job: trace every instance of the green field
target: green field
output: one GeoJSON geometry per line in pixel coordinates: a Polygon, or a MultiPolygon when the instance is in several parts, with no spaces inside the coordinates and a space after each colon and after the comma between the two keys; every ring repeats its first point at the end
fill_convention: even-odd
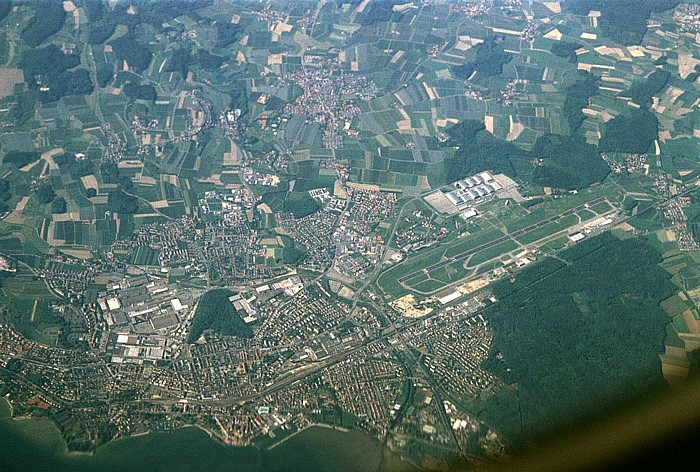
{"type": "Polygon", "coordinates": [[[519,237],[516,239],[520,244],[527,245],[551,236],[559,232],[563,231],[579,222],[579,218],[574,214],[572,214],[550,223],[544,226],[519,237]]]}
{"type": "Polygon", "coordinates": [[[29,338],[39,342],[52,345],[56,344],[60,330],[61,324],[60,320],[50,307],[49,303],[58,299],[48,288],[43,280],[20,266],[20,270],[14,275],[3,275],[0,281],[0,309],[0,322],[12,323],[18,331],[29,338]]]}
{"type": "Polygon", "coordinates": [[[468,267],[474,267],[485,262],[498,258],[502,255],[515,250],[521,246],[515,241],[511,240],[507,240],[491,248],[482,251],[470,257],[467,262],[468,267]]]}

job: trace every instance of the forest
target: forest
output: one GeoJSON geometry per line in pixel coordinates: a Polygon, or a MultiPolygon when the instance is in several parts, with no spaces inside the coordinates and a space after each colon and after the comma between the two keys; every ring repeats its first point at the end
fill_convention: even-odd
{"type": "Polygon", "coordinates": [[[114,76],[114,68],[113,64],[102,62],[96,62],[96,76],[99,87],[106,87],[110,82],[114,76]]]}
{"type": "Polygon", "coordinates": [[[580,71],[578,80],[566,89],[566,97],[562,107],[562,114],[568,125],[571,133],[575,133],[581,126],[585,118],[582,109],[588,106],[589,99],[595,94],[598,89],[600,79],[596,76],[587,72],[580,71]]]}
{"type": "Polygon", "coordinates": [[[630,97],[633,102],[643,107],[648,107],[652,102],[653,96],[662,91],[668,82],[671,76],[671,73],[662,69],[657,69],[645,79],[637,80],[630,86],[630,89],[623,95],[630,97]]]}
{"type": "Polygon", "coordinates": [[[610,170],[607,164],[603,161],[594,145],[586,143],[583,137],[577,136],[561,136],[548,134],[539,137],[532,152],[536,157],[543,160],[543,164],[536,167],[533,175],[535,183],[545,186],[570,190],[585,188],[593,183],[600,182],[609,174],[610,170]]]}
{"type": "Polygon", "coordinates": [[[21,37],[30,47],[35,48],[41,44],[49,37],[58,32],[64,24],[67,13],[60,2],[48,1],[35,5],[35,10],[38,14],[35,14],[21,33],[21,37]]]}
{"type": "Polygon", "coordinates": [[[54,161],[62,171],[67,171],[73,178],[77,180],[84,176],[92,174],[94,169],[91,161],[87,159],[78,160],[72,153],[63,153],[54,157],[54,161]]]}
{"type": "Polygon", "coordinates": [[[658,121],[655,115],[647,109],[635,109],[628,115],[620,115],[607,122],[604,129],[603,135],[599,143],[599,149],[604,152],[614,152],[642,154],[647,152],[658,137],[658,121]]]}
{"type": "Polygon", "coordinates": [[[133,214],[137,212],[139,208],[139,202],[137,197],[127,194],[120,187],[118,189],[111,191],[108,196],[108,202],[107,207],[109,211],[120,214],[133,214]]]}
{"type": "Polygon", "coordinates": [[[204,49],[199,49],[194,57],[196,64],[200,67],[205,70],[213,71],[220,68],[224,64],[226,60],[224,57],[213,54],[204,49]]]}
{"type": "Polygon", "coordinates": [[[229,22],[220,22],[216,24],[217,36],[216,45],[221,48],[225,48],[241,39],[243,29],[238,25],[233,24],[229,22]]]}
{"type": "Polygon", "coordinates": [[[44,204],[52,203],[55,199],[56,195],[51,185],[42,185],[34,194],[39,202],[39,203],[44,204]]]}
{"type": "Polygon", "coordinates": [[[87,69],[73,69],[80,65],[79,51],[73,54],[66,54],[56,45],[52,44],[39,49],[29,49],[24,52],[19,64],[29,85],[29,88],[38,91],[38,97],[45,102],[53,101],[67,95],[91,94],[94,88],[87,69]],[[43,89],[44,85],[47,89],[43,89]]]}
{"type": "Polygon", "coordinates": [[[604,34],[618,43],[625,45],[634,45],[641,44],[643,37],[647,30],[647,22],[652,12],[659,12],[674,8],[680,0],[579,0],[563,3],[565,11],[584,16],[591,10],[601,11],[600,26],[604,34]]]}
{"type": "Polygon", "coordinates": [[[40,158],[40,153],[33,151],[9,151],[3,156],[2,162],[6,164],[12,164],[20,168],[34,162],[40,158]]]}
{"type": "Polygon", "coordinates": [[[123,93],[131,99],[134,100],[145,100],[153,102],[157,99],[157,93],[155,89],[152,85],[148,84],[142,85],[130,82],[125,84],[123,88],[123,93]]]}
{"type": "Polygon", "coordinates": [[[241,117],[245,117],[249,110],[249,103],[248,96],[246,92],[245,86],[234,81],[229,90],[227,94],[231,97],[230,106],[231,110],[240,109],[241,111],[241,117]]]}
{"type": "Polygon", "coordinates": [[[112,36],[116,29],[116,24],[111,23],[99,28],[94,28],[90,30],[88,38],[88,43],[93,45],[102,44],[112,36]]]}
{"type": "Polygon", "coordinates": [[[403,3],[399,0],[383,0],[385,1],[371,2],[368,8],[357,16],[356,20],[358,24],[367,25],[374,25],[378,23],[386,22],[392,19],[399,21],[402,15],[398,12],[394,12],[393,7],[396,5],[403,3]]]}
{"type": "Polygon", "coordinates": [[[54,199],[51,206],[51,212],[54,214],[62,214],[67,212],[67,204],[66,200],[62,197],[61,197],[54,199]]]}
{"type": "Polygon", "coordinates": [[[620,395],[635,395],[663,382],[658,354],[662,351],[666,325],[670,320],[658,304],[676,291],[668,273],[660,267],[661,257],[657,250],[640,239],[619,240],[609,233],[604,233],[561,253],[562,259],[534,278],[527,274],[533,270],[541,271],[539,264],[515,277],[528,279],[529,283],[515,288],[507,278],[493,284],[493,291],[499,301],[484,312],[494,331],[493,351],[483,365],[509,385],[494,396],[483,401],[484,414],[493,419],[495,428],[514,437],[573,424],[590,410],[604,407],[620,395]]]}
{"type": "Polygon", "coordinates": [[[450,146],[459,146],[453,157],[445,160],[446,175],[450,176],[450,180],[456,180],[489,169],[495,173],[504,173],[512,177],[518,176],[512,161],[519,160],[526,160],[532,157],[530,153],[509,142],[498,138],[486,131],[483,123],[475,120],[465,120],[447,130],[450,139],[446,144],[450,146]]]}
{"type": "Polygon", "coordinates": [[[285,198],[283,206],[283,212],[291,212],[295,218],[302,218],[316,212],[320,207],[316,200],[309,196],[308,192],[289,192],[285,198]]]}
{"type": "Polygon", "coordinates": [[[29,119],[33,117],[36,109],[37,98],[33,90],[28,90],[26,91],[21,91],[15,94],[15,102],[10,111],[10,116],[15,122],[15,126],[20,126],[26,123],[29,119]]]}
{"type": "Polygon", "coordinates": [[[12,190],[9,181],[5,180],[0,180],[0,214],[4,214],[6,212],[10,210],[10,208],[6,202],[12,198],[12,190]]]}
{"type": "Polygon", "coordinates": [[[502,74],[504,65],[510,61],[513,57],[508,53],[504,52],[501,42],[497,37],[492,37],[487,39],[473,48],[477,55],[474,60],[462,65],[452,67],[453,74],[458,77],[464,79],[469,79],[474,72],[481,76],[489,77],[502,74]]]}
{"type": "Polygon", "coordinates": [[[12,8],[12,1],[10,0],[0,0],[0,21],[2,21],[10,12],[12,8]]]}
{"type": "MultiPolygon", "coordinates": [[[[195,10],[211,5],[211,0],[200,0],[196,2],[179,0],[163,0],[155,2],[150,0],[135,0],[116,4],[109,9],[108,15],[105,7],[107,2],[96,0],[87,0],[85,6],[90,22],[94,24],[93,29],[99,29],[113,31],[116,24],[123,24],[128,26],[132,32],[140,25],[149,25],[159,29],[168,21],[179,15],[189,14],[198,17],[195,10]],[[130,6],[135,10],[136,14],[128,14],[130,6]]],[[[178,29],[177,22],[169,28],[178,29]]]]}
{"type": "Polygon", "coordinates": [[[567,58],[570,62],[574,63],[578,62],[577,56],[575,51],[582,46],[579,44],[566,41],[560,41],[554,43],[551,48],[551,52],[556,55],[563,58],[567,58]]]}
{"type": "Polygon", "coordinates": [[[130,67],[139,70],[145,70],[151,62],[152,54],[145,45],[141,44],[134,39],[135,34],[132,32],[115,40],[110,43],[117,58],[121,61],[126,61],[130,67]]]}
{"type": "Polygon", "coordinates": [[[223,288],[221,289],[215,289],[205,293],[199,301],[197,307],[187,341],[189,343],[194,343],[205,331],[210,330],[223,335],[236,336],[245,338],[249,338],[253,336],[253,332],[249,326],[245,323],[233,305],[228,299],[234,292],[223,288]]]}
{"type": "Polygon", "coordinates": [[[183,78],[186,78],[189,70],[189,66],[193,61],[192,56],[188,50],[184,48],[180,48],[175,50],[165,64],[165,70],[169,72],[179,72],[183,78]]]}

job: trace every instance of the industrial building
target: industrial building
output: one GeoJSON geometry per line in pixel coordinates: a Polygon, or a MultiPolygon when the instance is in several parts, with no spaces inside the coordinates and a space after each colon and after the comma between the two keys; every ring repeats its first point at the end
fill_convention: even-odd
{"type": "Polygon", "coordinates": [[[450,202],[459,207],[468,203],[473,203],[496,192],[503,188],[489,172],[485,171],[457,181],[453,185],[455,189],[445,194],[450,202]]]}

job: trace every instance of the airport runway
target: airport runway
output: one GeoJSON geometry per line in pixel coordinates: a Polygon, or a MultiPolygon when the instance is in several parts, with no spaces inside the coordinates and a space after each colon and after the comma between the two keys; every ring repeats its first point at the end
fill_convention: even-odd
{"type": "Polygon", "coordinates": [[[463,260],[472,255],[495,246],[503,242],[523,235],[533,231],[559,219],[575,213],[584,209],[588,206],[594,205],[604,200],[606,197],[601,197],[574,208],[573,208],[529,226],[518,230],[476,247],[468,250],[455,257],[442,262],[437,263],[425,268],[402,277],[398,281],[404,285],[423,274],[427,274],[432,271],[451,264],[455,262],[463,260]]]}

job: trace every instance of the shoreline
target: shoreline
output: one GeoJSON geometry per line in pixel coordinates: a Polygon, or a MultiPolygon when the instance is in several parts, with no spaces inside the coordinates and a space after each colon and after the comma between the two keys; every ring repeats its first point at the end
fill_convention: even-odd
{"type": "MultiPolygon", "coordinates": [[[[213,431],[200,424],[190,424],[179,427],[169,431],[156,431],[148,430],[111,439],[94,450],[90,451],[69,450],[68,445],[55,422],[49,418],[41,417],[35,417],[27,415],[16,417],[10,416],[2,419],[10,419],[19,422],[49,422],[62,442],[62,455],[69,457],[86,457],[95,456],[98,450],[109,444],[132,438],[136,438],[149,435],[155,433],[167,434],[174,431],[195,428],[205,433],[209,439],[225,447],[240,448],[253,447],[260,452],[264,452],[271,451],[287,441],[314,427],[337,431],[344,434],[354,431],[367,435],[366,431],[331,425],[324,423],[311,423],[283,438],[266,448],[260,447],[252,443],[247,446],[241,445],[236,445],[226,442],[213,431]]],[[[6,401],[11,408],[10,402],[6,400],[6,401]]],[[[370,435],[369,435],[373,439],[377,439],[370,435]]],[[[399,460],[406,462],[402,459],[399,460]]]]}
{"type": "Polygon", "coordinates": [[[4,400],[8,407],[9,411],[9,416],[6,418],[13,419],[14,417],[14,409],[12,404],[8,398],[7,397],[3,397],[4,400]]]}
{"type": "MultiPolygon", "coordinates": [[[[84,465],[102,463],[106,458],[122,454],[135,464],[139,462],[128,454],[132,444],[128,441],[115,448],[109,447],[109,443],[118,443],[122,440],[133,438],[137,441],[139,436],[146,436],[152,433],[160,433],[157,440],[135,443],[136,449],[140,451],[144,444],[157,444],[160,452],[167,451],[169,440],[166,435],[190,429],[189,433],[177,435],[177,441],[192,442],[190,434],[198,436],[194,442],[198,445],[198,451],[206,451],[204,455],[215,451],[223,457],[240,457],[252,466],[258,464],[270,453],[267,460],[280,461],[289,454],[297,460],[304,460],[303,456],[292,452],[295,448],[274,449],[279,445],[304,433],[311,435],[302,437],[300,444],[314,444],[321,440],[319,446],[323,452],[331,445],[335,448],[347,443],[360,444],[367,448],[369,443],[355,434],[366,436],[372,440],[371,447],[374,455],[380,455],[374,450],[375,438],[360,429],[350,429],[323,423],[311,423],[281,439],[267,448],[258,447],[253,444],[247,446],[227,444],[204,425],[190,424],[167,431],[145,431],[111,440],[92,451],[69,451],[66,442],[54,422],[47,418],[28,417],[23,416],[17,424],[19,429],[33,428],[33,431],[41,432],[41,437],[31,434],[27,438],[32,440],[32,447],[40,448],[51,445],[47,452],[51,461],[56,464],[66,460],[65,464],[84,465]],[[217,444],[225,449],[212,448],[210,444],[217,444]],[[325,436],[328,435],[330,442],[325,444],[325,436]],[[206,437],[202,436],[197,430],[204,432],[206,437]],[[346,439],[345,433],[352,433],[346,439]],[[309,438],[314,438],[312,443],[309,443],[309,438]],[[52,423],[49,428],[46,422],[52,423]],[[24,427],[18,426],[24,423],[24,427]]],[[[392,459],[407,464],[414,465],[397,455],[392,459]]],[[[376,447],[383,447],[380,443],[376,447]]]]}
{"type": "Polygon", "coordinates": [[[190,428],[196,428],[206,433],[210,438],[219,442],[222,444],[226,444],[225,441],[220,440],[213,431],[199,424],[193,424],[189,425],[186,425],[179,429],[190,428]]]}
{"type": "Polygon", "coordinates": [[[149,435],[155,433],[167,434],[180,429],[196,428],[204,432],[209,438],[215,442],[228,447],[244,447],[246,446],[229,444],[224,441],[211,430],[200,424],[190,424],[175,428],[169,431],[157,431],[147,430],[136,433],[113,438],[91,451],[70,450],[65,438],[54,421],[47,417],[36,417],[29,415],[24,415],[16,417],[12,416],[13,410],[11,403],[5,397],[5,400],[10,410],[10,416],[0,418],[0,421],[7,420],[17,421],[17,423],[28,422],[45,422],[51,424],[60,438],[62,443],[62,449],[61,453],[67,456],[94,456],[98,450],[106,445],[131,438],[136,438],[149,435]]]}
{"type": "Polygon", "coordinates": [[[315,427],[319,427],[327,429],[336,430],[344,433],[348,433],[352,430],[338,426],[334,426],[322,423],[311,423],[296,431],[282,439],[274,443],[270,446],[263,450],[270,451],[278,446],[300,434],[310,428],[315,427]]]}

